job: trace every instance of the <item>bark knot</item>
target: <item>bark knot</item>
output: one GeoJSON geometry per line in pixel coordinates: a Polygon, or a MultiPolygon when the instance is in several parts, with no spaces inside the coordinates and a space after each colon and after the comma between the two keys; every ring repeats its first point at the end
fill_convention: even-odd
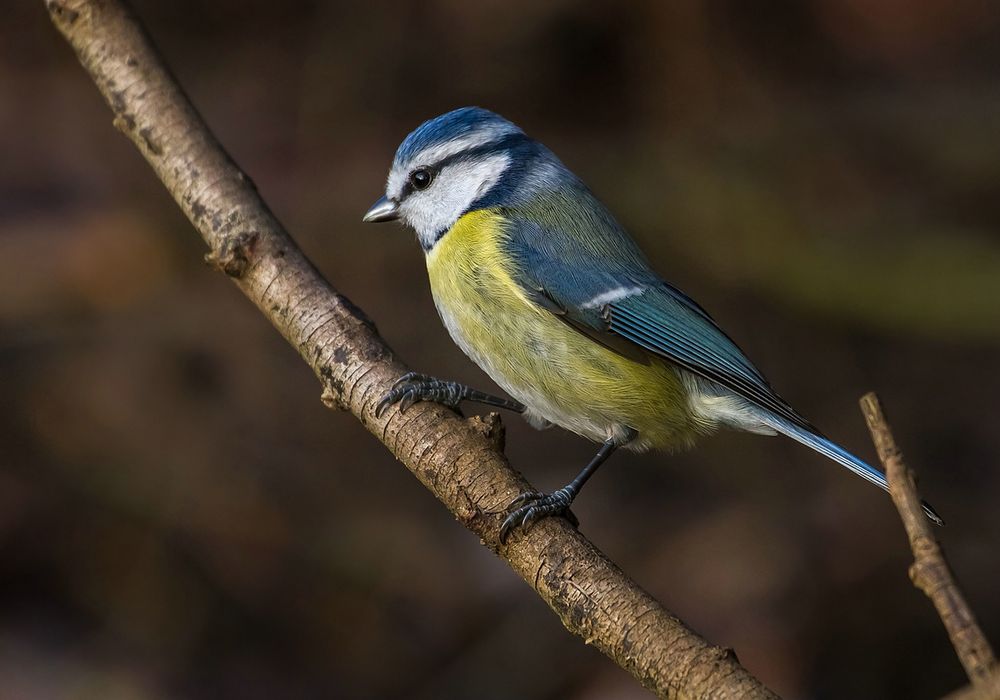
{"type": "Polygon", "coordinates": [[[500,415],[494,411],[484,416],[475,415],[467,419],[468,426],[487,439],[498,451],[503,452],[505,447],[505,430],[500,415]]]}
{"type": "Polygon", "coordinates": [[[206,262],[231,277],[239,279],[243,277],[249,267],[254,254],[259,235],[256,231],[248,231],[225,237],[221,245],[215,250],[209,253],[204,257],[206,262]]]}
{"type": "Polygon", "coordinates": [[[79,19],[80,13],[77,11],[69,8],[57,0],[47,0],[46,5],[47,9],[54,21],[61,26],[67,28],[72,26],[79,19]]]}

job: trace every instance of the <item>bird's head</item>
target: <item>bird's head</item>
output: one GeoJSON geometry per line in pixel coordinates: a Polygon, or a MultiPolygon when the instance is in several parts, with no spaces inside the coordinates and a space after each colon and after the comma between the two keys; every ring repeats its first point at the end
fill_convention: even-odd
{"type": "Polygon", "coordinates": [[[385,195],[371,207],[363,218],[365,222],[401,220],[415,231],[425,252],[466,212],[480,205],[511,170],[520,153],[533,143],[517,126],[497,114],[478,107],[464,107],[425,122],[407,136],[397,150],[387,181],[385,195]]]}

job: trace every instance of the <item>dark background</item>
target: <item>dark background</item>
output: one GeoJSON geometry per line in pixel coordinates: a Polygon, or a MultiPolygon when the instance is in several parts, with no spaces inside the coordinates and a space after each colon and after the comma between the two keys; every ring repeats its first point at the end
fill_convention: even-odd
{"type": "MultiPolygon", "coordinates": [[[[389,342],[415,369],[493,387],[449,341],[432,307],[419,250],[411,234],[395,226],[363,226],[359,218],[379,194],[396,144],[422,120],[466,103],[492,107],[553,148],[618,214],[665,276],[702,301],[798,408],[848,448],[875,458],[855,400],[868,389],[879,390],[925,493],[950,523],[939,535],[987,634],[1000,643],[1000,476],[1000,191],[1000,9],[987,0],[577,3],[531,1],[355,3],[141,1],[136,9],[204,117],[319,268],[374,319],[389,342]]],[[[469,534],[351,417],[324,409],[311,371],[227,280],[203,265],[204,246],[128,141],[113,129],[109,110],[37,2],[8,3],[0,30],[0,690],[4,698],[643,698],[632,678],[567,632],[531,591],[469,534]]],[[[748,669],[789,698],[933,698],[963,684],[963,674],[932,607],[906,579],[910,552],[887,496],[791,441],[724,433],[683,454],[618,455],[576,505],[585,533],[660,600],[713,642],[734,648],[748,669]]],[[[552,489],[574,474],[595,447],[561,430],[539,433],[508,417],[508,454],[538,487],[552,489]]]]}

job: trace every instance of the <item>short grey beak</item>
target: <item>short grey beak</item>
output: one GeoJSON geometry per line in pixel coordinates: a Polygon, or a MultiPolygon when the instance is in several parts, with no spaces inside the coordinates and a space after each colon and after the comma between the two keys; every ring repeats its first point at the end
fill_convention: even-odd
{"type": "Polygon", "coordinates": [[[399,219],[399,213],[397,204],[383,195],[374,203],[363,217],[362,221],[366,223],[393,221],[399,219]]]}

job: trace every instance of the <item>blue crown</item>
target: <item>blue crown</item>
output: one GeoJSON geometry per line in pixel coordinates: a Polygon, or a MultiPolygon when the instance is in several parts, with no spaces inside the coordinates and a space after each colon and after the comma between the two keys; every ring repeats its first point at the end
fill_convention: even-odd
{"type": "Polygon", "coordinates": [[[471,106],[457,109],[429,120],[425,122],[407,136],[397,150],[395,157],[395,164],[407,163],[419,153],[431,147],[441,145],[461,137],[478,132],[495,135],[497,140],[509,135],[522,133],[518,127],[501,116],[483,108],[471,106]]]}

